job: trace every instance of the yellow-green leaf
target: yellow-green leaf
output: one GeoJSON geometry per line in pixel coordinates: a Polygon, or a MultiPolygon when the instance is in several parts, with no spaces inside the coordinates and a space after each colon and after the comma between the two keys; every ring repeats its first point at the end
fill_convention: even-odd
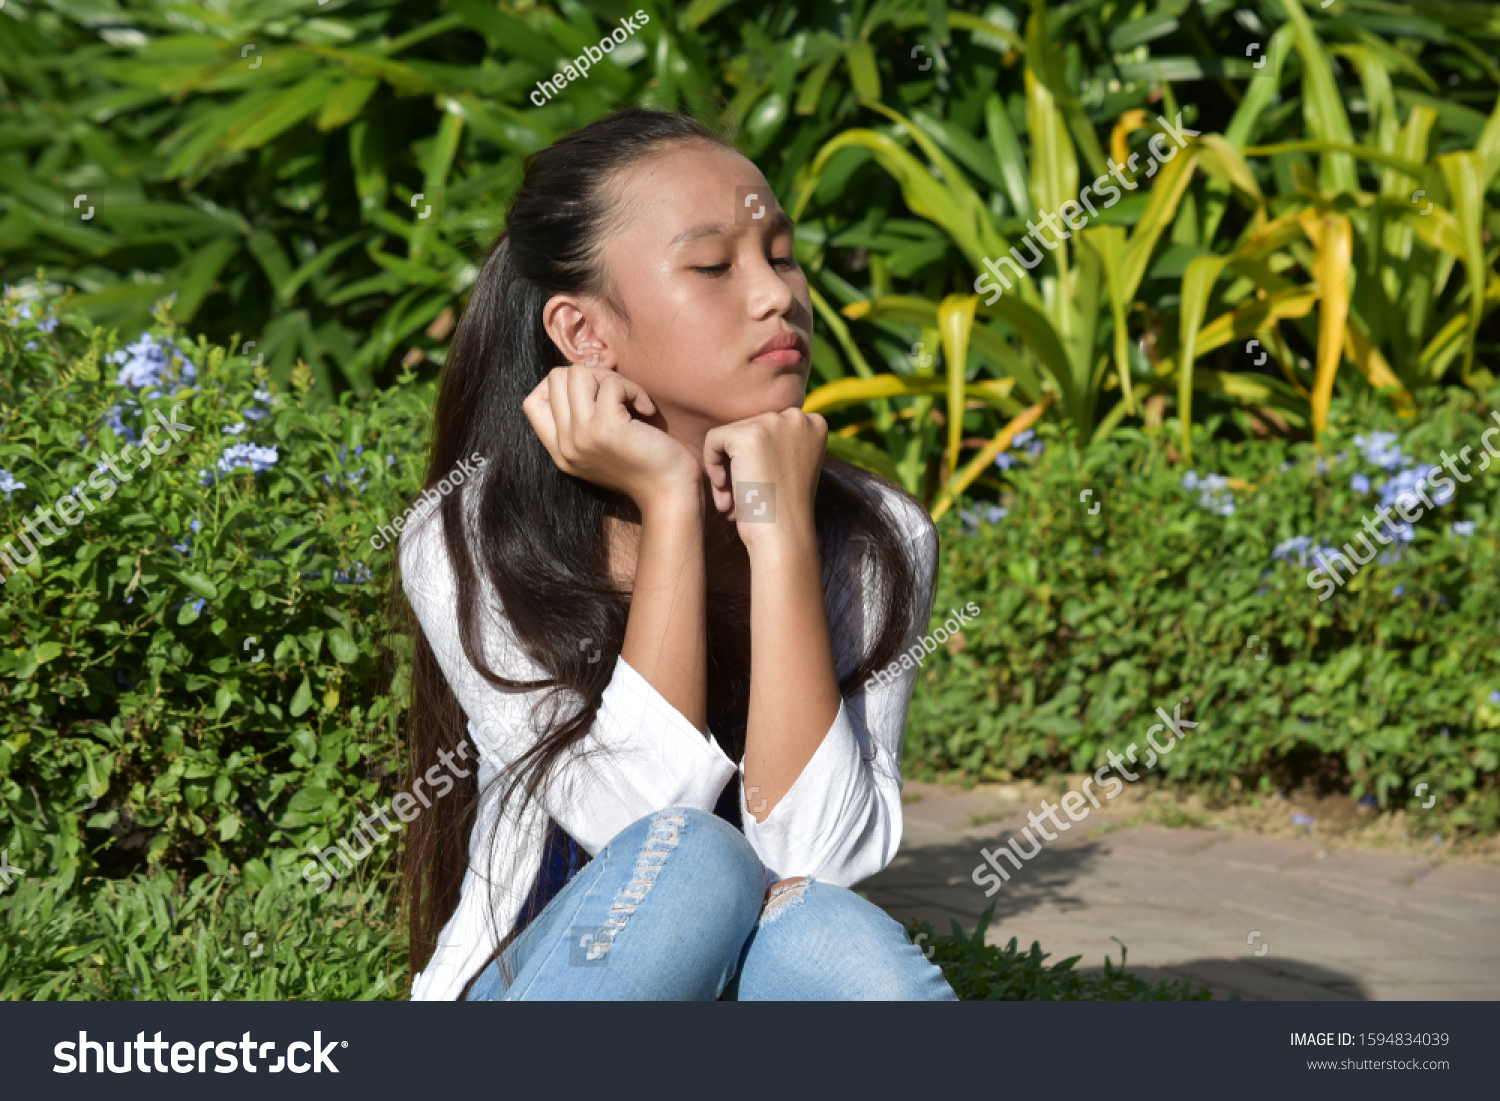
{"type": "Polygon", "coordinates": [[[1178,367],[1178,414],[1181,428],[1184,463],[1192,464],[1191,433],[1193,368],[1198,336],[1215,282],[1230,258],[1221,256],[1204,256],[1193,259],[1188,265],[1182,281],[1180,327],[1181,352],[1178,367]]]}
{"type": "Polygon", "coordinates": [[[948,460],[945,478],[951,478],[956,468],[959,448],[962,436],[966,363],[970,332],[972,328],[978,300],[976,295],[948,295],[938,307],[938,317],[947,364],[948,428],[948,460]]]}

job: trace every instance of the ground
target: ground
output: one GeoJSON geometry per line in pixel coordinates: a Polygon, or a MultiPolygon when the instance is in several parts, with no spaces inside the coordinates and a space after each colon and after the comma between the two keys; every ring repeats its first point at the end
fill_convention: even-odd
{"type": "Polygon", "coordinates": [[[1222,998],[1234,993],[1247,1000],[1456,1000],[1500,998],[1500,844],[1494,839],[1462,848],[1409,836],[1404,814],[1379,814],[1341,795],[1323,799],[1294,795],[1207,811],[1200,800],[1132,785],[1062,833],[1017,870],[999,857],[1011,877],[989,898],[971,877],[985,847],[993,851],[1027,825],[1027,813],[1081,785],[1082,776],[1049,783],[981,784],[970,790],[906,781],[904,843],[892,866],[857,887],[898,920],[925,919],[945,933],[954,918],[969,932],[985,908],[996,905],[986,941],[1002,944],[1017,936],[1023,949],[1034,939],[1056,960],[1080,954],[1079,970],[1100,969],[1106,952],[1118,963],[1121,941],[1129,948],[1129,969],[1147,980],[1190,978],[1222,998]]]}

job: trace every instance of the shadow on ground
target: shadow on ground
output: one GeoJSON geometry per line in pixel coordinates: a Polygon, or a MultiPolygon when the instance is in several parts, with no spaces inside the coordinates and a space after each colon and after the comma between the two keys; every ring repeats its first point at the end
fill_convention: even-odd
{"type": "Polygon", "coordinates": [[[1050,846],[1015,870],[1004,857],[996,857],[1011,875],[989,898],[973,878],[975,868],[984,864],[980,849],[995,851],[1009,830],[974,830],[961,841],[935,841],[904,847],[889,867],[857,888],[899,921],[926,920],[940,933],[949,933],[954,922],[971,935],[983,910],[995,906],[985,940],[1002,946],[1015,936],[1024,951],[1036,939],[1052,963],[1079,954],[1079,972],[1101,972],[1106,954],[1116,966],[1120,960],[1119,941],[1125,942],[1128,972],[1152,982],[1188,980],[1222,1000],[1236,994],[1244,1000],[1369,1000],[1372,996],[1355,976],[1327,965],[1294,958],[1279,959],[1270,951],[1258,958],[1247,944],[1244,958],[1206,956],[1192,951],[1174,951],[1173,941],[1234,941],[1233,914],[1215,913],[1211,885],[1193,885],[1191,871],[1177,870],[1167,882],[1176,894],[1193,900],[1198,911],[1190,916],[1176,911],[1171,897],[1110,900],[1131,873],[1106,846],[1107,836],[1080,843],[1050,846]],[[1067,928],[1068,936],[1047,937],[1048,927],[1067,928]],[[1208,936],[1183,927],[1192,922],[1207,927],[1208,936]],[[1078,889],[1085,880],[1091,898],[1078,889]]]}

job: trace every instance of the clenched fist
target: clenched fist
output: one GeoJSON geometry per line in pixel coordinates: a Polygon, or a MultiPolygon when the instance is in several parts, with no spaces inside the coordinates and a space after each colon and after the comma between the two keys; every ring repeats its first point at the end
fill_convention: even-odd
{"type": "Polygon", "coordinates": [[[698,496],[703,470],[691,450],[663,431],[632,415],[651,416],[657,412],[653,401],[641,386],[606,368],[573,365],[553,369],[523,402],[523,410],[559,469],[593,484],[627,494],[643,512],[654,502],[674,496],[698,496]]]}
{"type": "Polygon", "coordinates": [[[709,476],[716,508],[737,522],[738,535],[750,551],[770,543],[816,539],[814,500],[826,449],[827,423],[822,416],[793,408],[765,413],[711,429],[704,440],[704,465],[709,476]],[[774,500],[774,519],[769,522],[758,521],[755,514],[760,512],[759,490],[751,508],[746,506],[745,483],[760,483],[774,487],[765,497],[774,500]]]}

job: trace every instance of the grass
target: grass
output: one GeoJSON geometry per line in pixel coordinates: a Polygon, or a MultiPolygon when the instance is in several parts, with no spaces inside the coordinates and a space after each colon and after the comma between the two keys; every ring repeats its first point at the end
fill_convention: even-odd
{"type": "Polygon", "coordinates": [[[1122,944],[1121,962],[1117,968],[1106,955],[1103,973],[1081,973],[1072,970],[1081,957],[1072,957],[1050,965],[1038,942],[1033,942],[1028,952],[1020,951],[1015,937],[1003,948],[985,943],[984,934],[993,916],[993,904],[979,918],[973,935],[965,935],[955,920],[951,934],[936,934],[929,922],[916,922],[907,927],[914,942],[933,949],[931,960],[939,965],[961,1001],[1032,1000],[1082,1001],[1086,1000],[1135,1001],[1212,1000],[1212,994],[1206,989],[1194,989],[1189,981],[1151,983],[1126,972],[1126,947],[1122,944]]]}
{"type": "MultiPolygon", "coordinates": [[[[389,901],[390,880],[375,880],[361,887],[338,887],[323,894],[258,867],[246,875],[202,876],[184,886],[163,875],[67,885],[56,880],[24,878],[0,896],[0,1001],[59,1000],[398,1000],[403,994],[407,956],[389,901]]],[[[1124,971],[1124,950],[1118,969],[1107,958],[1102,975],[1073,972],[1078,956],[1052,965],[1036,942],[1023,954],[1014,938],[1005,949],[983,944],[993,907],[980,918],[975,934],[936,934],[926,922],[909,927],[914,940],[919,934],[962,1000],[1207,1000],[1208,991],[1194,992],[1185,984],[1150,984],[1124,971]]]]}

